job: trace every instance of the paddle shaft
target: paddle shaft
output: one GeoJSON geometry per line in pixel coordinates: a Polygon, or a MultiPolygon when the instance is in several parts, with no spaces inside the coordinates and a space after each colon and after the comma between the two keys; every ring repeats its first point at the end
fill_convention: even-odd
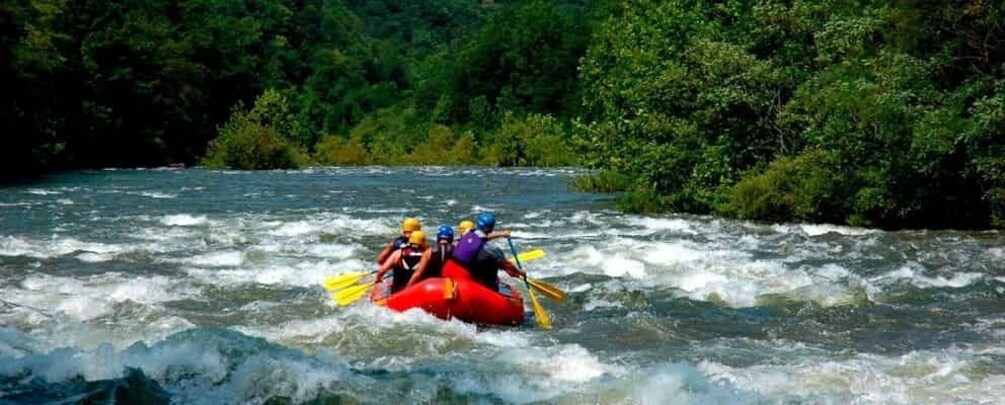
{"type": "MultiPolygon", "coordinates": [[[[521,262],[515,248],[515,246],[511,238],[507,238],[510,247],[518,268],[523,271],[521,262]]],[[[525,272],[523,278],[528,291],[531,288],[525,272]]]]}

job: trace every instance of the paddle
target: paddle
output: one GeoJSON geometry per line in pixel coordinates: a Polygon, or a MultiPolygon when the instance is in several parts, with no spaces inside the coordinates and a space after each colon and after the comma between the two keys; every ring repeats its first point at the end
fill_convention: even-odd
{"type": "MultiPolygon", "coordinates": [[[[530,286],[543,295],[559,303],[564,302],[566,293],[557,287],[543,281],[533,279],[529,279],[530,286]]],[[[539,248],[531,251],[525,252],[518,255],[514,258],[508,259],[512,262],[517,261],[524,262],[545,257],[545,252],[539,248]]]]}
{"type": "Polygon", "coordinates": [[[354,272],[326,278],[324,284],[326,290],[333,291],[345,288],[353,285],[367,275],[375,273],[377,271],[369,271],[367,272],[354,272]]]}
{"type": "Polygon", "coordinates": [[[520,254],[515,257],[517,258],[510,258],[509,261],[513,262],[516,260],[523,262],[539,259],[545,257],[545,252],[541,249],[533,249],[535,250],[528,251],[520,254]]]}
{"type": "Polygon", "coordinates": [[[342,306],[346,306],[365,296],[375,284],[373,283],[366,283],[351,286],[335,292],[333,296],[338,305],[342,306]]]}
{"type": "Polygon", "coordinates": [[[559,288],[543,281],[533,279],[529,279],[529,283],[536,291],[558,303],[564,302],[566,293],[559,288]]]}
{"type": "MultiPolygon", "coordinates": [[[[529,282],[525,272],[524,280],[529,295],[531,299],[534,313],[539,326],[544,329],[551,329],[551,323],[550,318],[547,313],[537,300],[534,291],[529,282]]],[[[522,265],[520,261],[519,255],[517,255],[514,244],[511,238],[507,238],[510,248],[516,259],[517,267],[522,270],[522,265]]]]}
{"type": "MultiPolygon", "coordinates": [[[[336,276],[326,278],[324,282],[324,288],[330,291],[334,291],[343,289],[352,286],[368,275],[376,273],[376,271],[370,271],[366,272],[360,272],[348,273],[336,276]]],[[[519,254],[517,257],[520,261],[527,261],[539,259],[545,257],[545,252],[539,248],[519,254]]],[[[517,260],[512,258],[509,261],[517,260]]]]}

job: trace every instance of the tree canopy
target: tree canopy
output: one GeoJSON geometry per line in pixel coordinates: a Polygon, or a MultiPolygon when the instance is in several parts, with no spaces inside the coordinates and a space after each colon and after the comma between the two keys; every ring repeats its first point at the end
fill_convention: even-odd
{"type": "Polygon", "coordinates": [[[0,112],[4,125],[3,178],[12,179],[52,170],[117,166],[156,166],[175,163],[262,169],[314,164],[404,164],[581,165],[602,170],[596,177],[576,182],[587,189],[622,190],[621,207],[634,211],[712,213],[745,219],[819,221],[891,228],[926,227],[980,228],[1005,225],[1005,5],[983,0],[900,1],[636,0],[418,0],[147,0],[9,0],[0,5],[0,112]]]}

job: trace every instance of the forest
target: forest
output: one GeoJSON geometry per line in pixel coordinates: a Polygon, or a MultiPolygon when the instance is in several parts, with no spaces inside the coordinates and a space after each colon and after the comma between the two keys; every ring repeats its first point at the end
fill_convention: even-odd
{"type": "Polygon", "coordinates": [[[522,0],[148,0],[5,0],[0,7],[0,116],[4,125],[3,180],[11,181],[60,170],[180,165],[250,169],[292,168],[307,165],[424,165],[579,166],[595,170],[574,182],[579,189],[617,192],[621,209],[633,212],[686,212],[755,220],[824,222],[891,229],[926,228],[984,229],[1005,227],[1005,3],[987,0],[878,1],[522,0]]]}

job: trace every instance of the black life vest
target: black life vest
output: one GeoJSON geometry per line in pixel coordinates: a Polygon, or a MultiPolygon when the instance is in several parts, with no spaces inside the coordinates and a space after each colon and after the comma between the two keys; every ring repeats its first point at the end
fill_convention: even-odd
{"type": "Polygon", "coordinates": [[[495,262],[483,260],[479,260],[476,258],[472,264],[467,267],[473,279],[494,291],[498,291],[498,286],[499,278],[498,274],[499,270],[499,265],[495,262]]]}
{"type": "Polygon", "coordinates": [[[393,275],[392,292],[396,292],[404,288],[408,283],[420,263],[423,253],[422,249],[413,245],[405,245],[400,252],[400,258],[393,268],[393,275]]]}
{"type": "Polygon", "coordinates": [[[432,248],[430,260],[427,264],[427,267],[423,274],[423,279],[442,277],[442,268],[446,261],[451,258],[453,251],[453,245],[448,243],[449,244],[438,244],[432,248]]]}

